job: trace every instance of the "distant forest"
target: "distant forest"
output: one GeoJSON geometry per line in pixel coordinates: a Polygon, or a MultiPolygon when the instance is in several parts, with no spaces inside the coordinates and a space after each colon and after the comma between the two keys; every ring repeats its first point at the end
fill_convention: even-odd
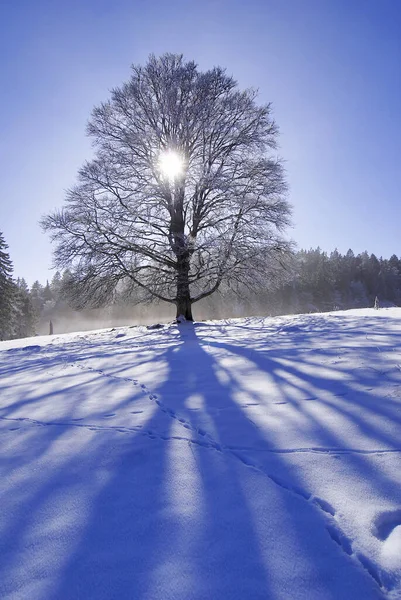
{"type": "MultiPolygon", "coordinates": [[[[207,319],[246,316],[251,314],[274,315],[327,311],[352,308],[373,307],[377,296],[381,307],[392,306],[401,306],[401,259],[394,255],[387,260],[366,252],[356,255],[350,249],[344,256],[336,250],[329,254],[318,248],[296,252],[286,278],[271,289],[266,281],[266,289],[256,294],[235,293],[228,289],[223,290],[202,303],[195,305],[195,319],[207,319]]],[[[3,317],[0,321],[2,339],[26,337],[50,332],[51,325],[54,333],[99,327],[172,319],[173,308],[168,305],[136,305],[134,300],[116,292],[113,304],[105,309],[74,311],[68,306],[63,291],[63,286],[68,278],[68,271],[61,275],[58,271],[45,285],[36,280],[30,289],[23,278],[13,279],[13,285],[8,288],[9,304],[5,305],[5,289],[2,295],[3,317]],[[9,318],[4,319],[4,309],[8,307],[9,318]]]]}
{"type": "Polygon", "coordinates": [[[381,307],[401,306],[401,259],[394,255],[387,259],[379,258],[366,252],[356,255],[350,250],[343,256],[335,249],[330,255],[318,248],[298,251],[294,257],[294,266],[289,279],[273,291],[268,292],[265,299],[268,312],[275,315],[280,314],[326,311],[354,308],[373,307],[377,296],[381,307]]]}

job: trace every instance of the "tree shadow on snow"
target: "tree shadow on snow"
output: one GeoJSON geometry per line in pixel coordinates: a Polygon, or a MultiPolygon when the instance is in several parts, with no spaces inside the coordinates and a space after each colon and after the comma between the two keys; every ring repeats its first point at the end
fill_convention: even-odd
{"type": "MultiPolygon", "coordinates": [[[[18,578],[31,582],[17,597],[44,599],[186,599],[293,599],[294,581],[298,587],[297,599],[349,599],[354,592],[347,578],[336,578],[335,560],[341,569],[346,559],[327,533],[328,515],[310,501],[307,483],[300,474],[289,470],[286,454],[272,454],[271,471],[255,458],[253,450],[268,451],[275,448],[276,438],[251,418],[252,404],[261,403],[261,392],[251,393],[221,363],[219,352],[252,362],[280,388],[308,390],[310,385],[325,390],[324,378],[312,380],[293,364],[286,367],[290,382],[279,360],[238,344],[223,343],[207,335],[208,329],[187,324],[177,330],[175,341],[161,337],[156,360],[166,366],[166,374],[156,390],[142,389],[153,409],[149,417],[136,432],[128,427],[86,428],[84,419],[78,438],[68,423],[47,435],[32,436],[32,465],[38,452],[50,455],[56,444],[66,444],[65,460],[55,459],[39,487],[23,488],[17,484],[12,488],[19,505],[12,524],[2,537],[6,560],[0,567],[2,584],[17,588],[18,578]],[[20,565],[29,564],[29,577],[20,565]],[[317,557],[316,544],[323,555],[317,557]]],[[[361,570],[359,593],[366,599],[379,597],[368,575],[361,570]]],[[[321,444],[335,446],[339,439],[311,414],[320,430],[321,444]]],[[[120,400],[117,408],[136,407],[138,391],[120,400]]],[[[369,476],[369,469],[360,455],[354,467],[369,476]]],[[[122,356],[121,372],[130,361],[129,348],[122,356]]],[[[90,386],[81,388],[81,394],[92,393],[90,386]]],[[[347,418],[359,419],[355,414],[346,414],[347,418]]],[[[291,401],[291,392],[286,392],[287,401],[291,401]]],[[[111,346],[104,351],[113,354],[111,346]]]]}

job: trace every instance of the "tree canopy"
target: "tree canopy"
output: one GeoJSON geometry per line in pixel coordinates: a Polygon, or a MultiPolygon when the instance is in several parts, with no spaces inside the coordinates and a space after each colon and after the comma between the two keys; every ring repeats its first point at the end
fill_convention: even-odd
{"type": "Polygon", "coordinates": [[[68,192],[65,206],[43,218],[43,225],[56,243],[55,265],[71,272],[69,291],[76,306],[98,306],[110,300],[117,286],[125,286],[140,299],[155,298],[176,304],[177,312],[192,320],[191,304],[217,291],[222,283],[232,286],[243,283],[249,288],[257,287],[279,270],[291,246],[282,234],[291,219],[282,164],[275,154],[278,130],[272,117],[270,104],[257,105],[255,90],[240,91],[235,80],[219,66],[202,73],[194,62],[186,62],[181,55],[166,54],[159,58],[151,56],[145,66],[133,66],[130,80],[112,91],[111,98],[93,110],[87,129],[94,143],[95,157],[80,169],[77,184],[68,192]]]}

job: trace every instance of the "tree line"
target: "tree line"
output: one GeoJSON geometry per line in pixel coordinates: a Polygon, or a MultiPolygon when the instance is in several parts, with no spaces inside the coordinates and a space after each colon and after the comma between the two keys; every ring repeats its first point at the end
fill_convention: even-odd
{"type": "Polygon", "coordinates": [[[351,249],[344,255],[335,250],[329,254],[319,249],[302,250],[294,254],[291,270],[287,274],[287,279],[275,289],[267,291],[262,299],[269,314],[280,314],[299,313],[369,307],[374,307],[376,297],[380,306],[401,306],[401,259],[394,254],[388,259],[379,258],[365,251],[356,255],[351,249]]]}
{"type": "Polygon", "coordinates": [[[54,275],[49,284],[48,280],[44,286],[36,280],[30,288],[25,279],[20,277],[14,278],[13,273],[13,264],[10,257],[7,244],[2,233],[0,231],[0,340],[29,337],[36,334],[39,321],[54,309],[61,300],[60,293],[62,282],[62,277],[59,272],[54,275]]]}
{"type": "MultiPolygon", "coordinates": [[[[270,281],[257,293],[248,294],[245,288],[234,292],[228,287],[222,288],[221,292],[204,302],[200,315],[205,318],[240,316],[251,314],[274,315],[336,310],[353,308],[372,307],[377,296],[380,306],[401,306],[401,259],[394,254],[387,260],[365,252],[355,255],[351,249],[344,255],[335,250],[329,254],[319,248],[294,252],[291,265],[272,289],[270,281]]],[[[69,306],[67,293],[70,276],[69,271],[56,272],[52,278],[43,284],[36,280],[29,288],[25,278],[13,278],[13,266],[4,237],[0,232],[0,340],[34,336],[38,332],[49,332],[50,320],[56,324],[55,332],[60,333],[64,326],[59,327],[61,317],[71,318],[73,313],[69,306]]],[[[126,320],[134,313],[134,307],[139,299],[120,288],[114,295],[107,309],[112,322],[124,313],[126,320]]],[[[152,318],[152,304],[150,309],[144,305],[141,313],[135,312],[138,319],[152,318]]],[[[153,303],[153,316],[155,307],[153,303]]]]}

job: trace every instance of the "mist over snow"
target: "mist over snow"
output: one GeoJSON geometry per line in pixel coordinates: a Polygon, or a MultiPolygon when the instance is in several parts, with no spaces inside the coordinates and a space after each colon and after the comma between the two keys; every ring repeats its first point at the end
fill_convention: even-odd
{"type": "Polygon", "coordinates": [[[271,318],[253,317],[201,323],[167,324],[155,330],[134,326],[0,342],[0,438],[1,442],[0,489],[0,598],[16,600],[128,599],[149,600],[191,600],[218,599],[302,600],[401,599],[401,309],[365,309],[271,318]]]}

